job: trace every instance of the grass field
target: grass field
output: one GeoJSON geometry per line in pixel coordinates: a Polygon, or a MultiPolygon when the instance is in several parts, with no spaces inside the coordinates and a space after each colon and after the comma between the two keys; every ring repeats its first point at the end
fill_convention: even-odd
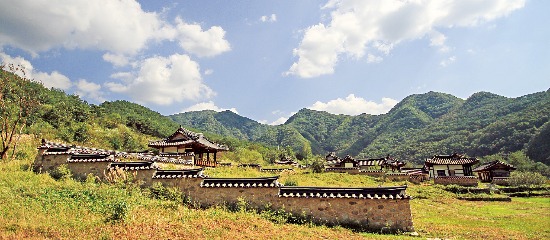
{"type": "MultiPolygon", "coordinates": [[[[152,239],[198,238],[203,239],[393,239],[405,238],[410,239],[441,238],[464,239],[550,239],[550,198],[515,198],[510,202],[477,202],[457,200],[453,194],[428,184],[420,185],[409,185],[408,193],[416,198],[411,201],[414,225],[419,237],[356,232],[340,227],[332,228],[310,224],[289,224],[274,213],[256,213],[243,209],[231,211],[222,207],[203,210],[186,206],[179,201],[155,197],[149,190],[143,190],[131,185],[127,186],[103,184],[94,181],[78,182],[71,179],[54,180],[49,175],[32,173],[28,168],[33,159],[34,146],[30,144],[21,148],[23,153],[18,155],[19,160],[4,161],[0,166],[0,239],[152,239]]],[[[333,186],[352,187],[400,185],[405,182],[382,183],[365,176],[330,173],[316,174],[297,171],[281,173],[280,183],[292,182],[302,186],[333,186]]],[[[274,175],[251,169],[220,168],[207,170],[207,174],[216,177],[253,177],[274,175]]]]}

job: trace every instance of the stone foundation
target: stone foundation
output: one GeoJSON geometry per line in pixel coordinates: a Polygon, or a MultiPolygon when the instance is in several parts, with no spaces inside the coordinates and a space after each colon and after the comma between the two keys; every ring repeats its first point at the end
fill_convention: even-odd
{"type": "Polygon", "coordinates": [[[434,178],[434,183],[437,184],[445,185],[449,185],[453,184],[463,186],[477,186],[478,184],[478,178],[474,176],[438,176],[434,178]]]}

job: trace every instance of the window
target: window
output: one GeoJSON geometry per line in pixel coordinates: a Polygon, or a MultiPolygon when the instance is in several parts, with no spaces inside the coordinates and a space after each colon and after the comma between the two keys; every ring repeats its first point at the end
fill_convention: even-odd
{"type": "Polygon", "coordinates": [[[445,171],[446,170],[437,170],[437,176],[446,176],[445,171]]]}

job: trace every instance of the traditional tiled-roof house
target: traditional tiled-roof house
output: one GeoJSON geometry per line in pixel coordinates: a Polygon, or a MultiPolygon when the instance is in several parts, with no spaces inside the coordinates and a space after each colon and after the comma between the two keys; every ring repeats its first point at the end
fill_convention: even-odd
{"type": "Polygon", "coordinates": [[[194,164],[198,166],[203,166],[216,167],[217,152],[224,151],[228,151],[228,147],[217,144],[209,140],[200,133],[195,133],[180,126],[180,128],[170,136],[162,140],[156,141],[151,141],[147,146],[158,149],[161,156],[165,155],[174,156],[180,155],[189,156],[189,153],[194,152],[194,164]]]}
{"type": "Polygon", "coordinates": [[[509,177],[511,171],[516,170],[516,169],[513,165],[497,160],[482,164],[474,169],[473,168],[473,172],[476,172],[480,181],[485,182],[490,182],[496,177],[500,178],[509,177]]]}
{"type": "Polygon", "coordinates": [[[336,167],[350,168],[354,168],[358,167],[358,162],[350,156],[348,155],[346,155],[342,161],[337,164],[336,167]]]}
{"type": "Polygon", "coordinates": [[[479,162],[476,158],[468,158],[461,155],[455,153],[451,155],[434,155],[432,158],[426,159],[424,167],[429,173],[430,178],[436,177],[447,176],[473,176],[472,167],[475,164],[479,162]]]}

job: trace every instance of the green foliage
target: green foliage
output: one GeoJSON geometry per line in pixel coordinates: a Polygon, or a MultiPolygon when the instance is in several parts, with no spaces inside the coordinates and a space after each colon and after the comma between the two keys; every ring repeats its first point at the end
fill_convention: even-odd
{"type": "Polygon", "coordinates": [[[292,179],[287,179],[286,181],[285,179],[284,186],[298,186],[298,182],[296,180],[292,179]]]}
{"type": "Polygon", "coordinates": [[[168,118],[160,114],[140,105],[126,101],[118,100],[120,101],[106,102],[102,103],[97,109],[98,115],[106,119],[104,122],[104,126],[112,128],[118,124],[123,124],[141,133],[148,135],[159,137],[165,137],[171,134],[178,128],[178,124],[168,118]]]}
{"type": "Polygon", "coordinates": [[[516,171],[517,172],[512,172],[510,177],[508,181],[509,181],[510,185],[516,187],[525,187],[529,188],[543,186],[541,185],[545,184],[548,180],[549,179],[543,176],[539,173],[528,172],[524,172],[516,171]]]}
{"type": "Polygon", "coordinates": [[[316,159],[311,163],[310,167],[314,173],[320,173],[324,171],[324,161],[321,159],[316,159]]]}
{"type": "Polygon", "coordinates": [[[150,196],[151,197],[155,199],[166,200],[181,203],[183,202],[183,196],[181,190],[173,187],[166,187],[162,185],[163,184],[157,182],[152,186],[148,189],[150,196]]]}
{"type": "Polygon", "coordinates": [[[59,180],[66,180],[71,178],[72,174],[70,170],[67,165],[68,164],[63,164],[59,166],[49,174],[53,177],[52,178],[59,180]]]}
{"type": "Polygon", "coordinates": [[[540,162],[536,162],[532,160],[522,151],[518,151],[508,154],[499,154],[489,155],[481,158],[481,162],[483,163],[497,160],[511,164],[516,167],[518,171],[529,172],[536,172],[548,177],[550,177],[550,167],[540,162]]]}
{"type": "Polygon", "coordinates": [[[111,212],[109,216],[107,217],[106,221],[109,222],[124,222],[127,217],[130,210],[129,206],[125,201],[121,200],[122,201],[115,201],[111,206],[111,212]]]}

